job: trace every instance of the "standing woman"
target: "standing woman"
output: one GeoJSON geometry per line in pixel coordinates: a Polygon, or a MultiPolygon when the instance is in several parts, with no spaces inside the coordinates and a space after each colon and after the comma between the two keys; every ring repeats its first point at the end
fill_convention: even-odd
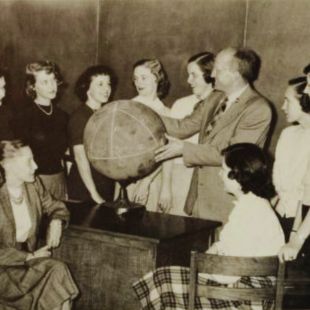
{"type": "MultiPolygon", "coordinates": [[[[214,55],[209,52],[203,52],[193,56],[188,60],[187,67],[188,77],[187,81],[192,90],[192,94],[188,96],[178,99],[173,105],[171,111],[170,116],[174,118],[181,119],[191,114],[195,106],[198,102],[206,99],[213,90],[213,78],[210,76],[213,69],[214,59],[214,55]]],[[[171,213],[173,214],[186,216],[186,214],[183,210],[193,174],[193,169],[185,166],[182,158],[177,158],[173,160],[172,169],[172,206],[171,213]]],[[[197,134],[185,140],[194,143],[198,143],[198,134],[197,134]]]]}
{"type": "Polygon", "coordinates": [[[69,214],[63,202],[54,200],[42,184],[40,178],[36,178],[34,173],[37,167],[32,154],[30,147],[17,140],[0,142],[0,157],[1,171],[5,180],[0,186],[0,292],[0,309],[21,309],[40,310],[49,309],[54,310],[58,309],[67,310],[71,308],[71,302],[78,294],[77,288],[66,265],[60,261],[50,258],[51,254],[50,250],[59,245],[62,233],[62,226],[68,224],[69,214]],[[45,246],[38,249],[38,238],[40,226],[43,214],[48,217],[49,223],[45,246]]]}
{"type": "MultiPolygon", "coordinates": [[[[160,115],[169,116],[170,111],[161,100],[167,95],[170,84],[166,73],[160,61],[156,59],[144,59],[135,63],[133,67],[133,81],[138,94],[132,100],[142,103],[150,108],[160,115]]],[[[171,173],[172,161],[166,162],[154,172],[135,183],[131,184],[127,187],[129,196],[129,198],[137,202],[144,204],[149,211],[156,211],[169,212],[172,205],[171,200],[171,173]]]]}
{"type": "Polygon", "coordinates": [[[279,255],[281,259],[290,260],[295,259],[303,244],[310,233],[310,213],[308,212],[310,205],[310,106],[310,99],[309,92],[305,93],[307,86],[307,82],[295,83],[296,79],[291,82],[286,91],[283,107],[288,122],[297,124],[288,127],[282,131],[276,148],[275,161],[273,173],[273,179],[278,195],[279,200],[276,206],[276,210],[280,215],[283,228],[288,242],[282,249],[279,255]]]}
{"type": "Polygon", "coordinates": [[[69,174],[68,183],[68,198],[83,201],[92,200],[99,204],[105,201],[112,201],[114,193],[114,181],[98,173],[90,164],[87,158],[83,142],[83,136],[85,127],[89,119],[93,113],[107,103],[116,83],[115,77],[111,69],[102,65],[96,65],[88,68],[82,73],[77,82],[75,88],[76,93],[83,104],[71,115],[68,128],[69,130],[70,148],[74,158],[74,162],[69,174]]]}
{"type": "Polygon", "coordinates": [[[26,93],[29,97],[30,101],[20,115],[20,119],[17,125],[17,136],[27,143],[32,149],[38,168],[37,172],[46,188],[54,198],[63,200],[66,199],[66,182],[62,162],[67,146],[67,126],[68,118],[66,113],[55,105],[53,101],[56,97],[58,93],[58,87],[63,81],[58,67],[55,63],[48,61],[41,61],[32,63],[26,65],[26,93]]]}

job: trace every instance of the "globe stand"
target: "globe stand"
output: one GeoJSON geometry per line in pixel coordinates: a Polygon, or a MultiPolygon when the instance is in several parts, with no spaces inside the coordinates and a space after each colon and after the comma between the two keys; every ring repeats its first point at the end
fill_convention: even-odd
{"type": "Polygon", "coordinates": [[[126,215],[133,216],[138,216],[143,214],[145,210],[145,206],[141,204],[129,201],[126,188],[129,183],[124,181],[119,181],[119,183],[121,187],[120,192],[118,197],[115,201],[111,202],[107,202],[103,204],[108,207],[114,211],[118,216],[128,216],[126,215]]]}

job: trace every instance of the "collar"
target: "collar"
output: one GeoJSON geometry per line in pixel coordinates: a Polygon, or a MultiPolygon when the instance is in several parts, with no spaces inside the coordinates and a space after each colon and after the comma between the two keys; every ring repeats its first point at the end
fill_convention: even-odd
{"type": "Polygon", "coordinates": [[[249,86],[249,84],[246,84],[245,86],[240,89],[239,89],[228,96],[228,102],[232,102],[236,101],[236,99],[240,97],[246,90],[249,86]]]}

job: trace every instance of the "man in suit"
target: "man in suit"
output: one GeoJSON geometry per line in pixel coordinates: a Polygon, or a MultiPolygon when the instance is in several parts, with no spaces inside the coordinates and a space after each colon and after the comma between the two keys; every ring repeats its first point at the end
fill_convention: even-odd
{"type": "Polygon", "coordinates": [[[228,146],[235,143],[246,142],[255,143],[262,147],[266,140],[272,117],[271,109],[267,101],[253,89],[253,83],[257,78],[260,66],[260,58],[253,50],[226,48],[219,53],[216,57],[212,75],[215,80],[215,90],[205,101],[198,104],[191,115],[181,120],[164,117],[162,119],[169,135],[181,139],[187,138],[195,133],[199,132],[199,145],[168,137],[170,142],[156,151],[156,161],[161,161],[170,158],[182,156],[186,165],[195,167],[190,189],[185,206],[185,212],[201,218],[216,220],[226,223],[233,206],[231,195],[225,193],[223,183],[219,175],[222,163],[221,151],[228,146]]]}

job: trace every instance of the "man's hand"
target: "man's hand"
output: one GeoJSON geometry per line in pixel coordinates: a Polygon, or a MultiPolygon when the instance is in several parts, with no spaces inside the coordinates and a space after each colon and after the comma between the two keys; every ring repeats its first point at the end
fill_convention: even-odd
{"type": "Polygon", "coordinates": [[[291,234],[289,242],[282,247],[279,252],[278,256],[281,262],[295,260],[303,244],[303,240],[302,240],[298,237],[297,233],[292,233],[294,234],[291,234]]]}
{"type": "Polygon", "coordinates": [[[168,159],[182,156],[183,154],[184,142],[181,140],[171,137],[166,134],[167,140],[168,138],[168,143],[163,146],[159,148],[155,151],[155,161],[158,162],[168,159]]]}

